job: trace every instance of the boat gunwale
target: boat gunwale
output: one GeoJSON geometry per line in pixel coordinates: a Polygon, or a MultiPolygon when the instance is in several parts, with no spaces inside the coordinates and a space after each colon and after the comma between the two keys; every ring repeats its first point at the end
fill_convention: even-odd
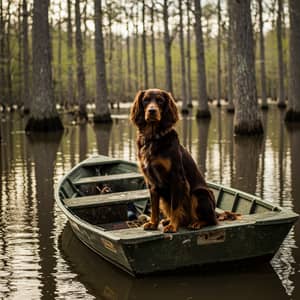
{"type": "MultiPolygon", "coordinates": [[[[123,163],[128,165],[137,166],[135,162],[118,159],[114,159],[108,160],[106,156],[96,155],[98,156],[92,156],[81,162],[76,165],[59,180],[55,187],[54,195],[57,204],[69,220],[86,229],[113,241],[118,242],[133,243],[137,241],[148,241],[156,239],[161,239],[175,235],[197,234],[204,232],[243,226],[255,225],[253,224],[262,225],[275,224],[289,222],[293,222],[298,216],[298,214],[292,211],[273,204],[272,202],[264,200],[254,195],[232,188],[210,182],[207,182],[209,186],[221,192],[225,192],[233,195],[237,194],[245,200],[254,201],[259,204],[270,209],[274,214],[271,216],[257,220],[246,220],[242,222],[238,221],[237,222],[233,221],[229,223],[214,225],[216,226],[210,226],[194,231],[180,231],[176,233],[164,233],[159,230],[153,231],[153,235],[145,233],[146,234],[136,237],[126,238],[116,235],[117,231],[106,231],[96,225],[93,225],[85,221],[70,211],[61,199],[59,194],[60,188],[64,181],[73,173],[80,168],[85,166],[102,165],[113,163],[123,163]],[[98,157],[98,161],[94,161],[92,160],[98,157]],[[101,157],[105,160],[100,161],[101,157]]],[[[259,215],[263,216],[263,213],[251,214],[253,215],[259,215]]]]}

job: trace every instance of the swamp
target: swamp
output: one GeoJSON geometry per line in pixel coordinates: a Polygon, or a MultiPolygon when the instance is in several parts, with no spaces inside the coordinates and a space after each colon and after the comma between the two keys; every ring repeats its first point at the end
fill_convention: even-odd
{"type": "MultiPolygon", "coordinates": [[[[297,299],[300,295],[300,280],[299,221],[292,229],[274,258],[268,263],[206,269],[202,272],[188,272],[138,278],[133,278],[102,259],[86,247],[74,236],[63,214],[56,205],[53,196],[53,189],[59,178],[80,161],[95,154],[100,154],[136,161],[135,130],[128,120],[129,105],[121,105],[120,110],[112,110],[112,124],[72,124],[72,116],[65,113],[62,117],[65,128],[64,133],[49,133],[41,135],[26,135],[24,129],[25,118],[21,118],[18,112],[1,115],[0,176],[0,219],[1,225],[0,252],[0,298],[11,299],[25,298],[30,299],[149,299],[167,297],[175,299],[199,299],[199,295],[211,299],[219,298],[228,299],[244,299],[297,299]]],[[[191,114],[182,118],[176,126],[182,143],[190,151],[208,180],[255,194],[273,203],[299,212],[300,182],[300,159],[299,155],[300,139],[300,128],[287,128],[283,120],[284,113],[277,109],[276,105],[270,104],[269,110],[263,113],[263,120],[265,131],[264,137],[241,137],[233,135],[233,116],[227,113],[225,108],[211,107],[212,117],[210,121],[197,119],[191,114]]]]}

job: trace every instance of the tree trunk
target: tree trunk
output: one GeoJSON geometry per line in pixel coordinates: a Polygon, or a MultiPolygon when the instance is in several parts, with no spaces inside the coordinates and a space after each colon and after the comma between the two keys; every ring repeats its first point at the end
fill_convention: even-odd
{"type": "Polygon", "coordinates": [[[211,114],[209,110],[208,103],[207,91],[206,86],[206,75],[205,62],[204,49],[203,36],[201,18],[202,14],[201,9],[201,4],[199,0],[194,0],[195,12],[195,28],[196,44],[196,48],[197,58],[196,56],[197,64],[197,74],[198,96],[198,106],[196,118],[211,118],[211,114]]]}
{"type": "Polygon", "coordinates": [[[23,93],[24,109],[24,113],[29,113],[30,101],[30,91],[29,86],[30,88],[29,78],[30,74],[29,73],[29,52],[28,31],[28,15],[27,4],[27,0],[23,0],[22,6],[23,14],[23,20],[22,24],[23,30],[23,82],[24,86],[23,93]]]}
{"type": "Polygon", "coordinates": [[[11,75],[12,68],[11,64],[12,60],[12,56],[10,43],[11,35],[11,16],[10,7],[11,3],[12,2],[8,1],[7,12],[8,15],[7,20],[7,24],[6,43],[6,68],[7,88],[7,105],[11,106],[13,104],[12,89],[12,73],[11,75]]]}
{"type": "Polygon", "coordinates": [[[130,94],[132,90],[131,79],[131,47],[129,31],[129,15],[126,23],[127,33],[126,41],[127,57],[127,91],[128,95],[130,94]]]}
{"type": "Polygon", "coordinates": [[[263,24],[264,26],[263,19],[263,15],[262,0],[258,0],[259,20],[259,36],[260,56],[260,65],[261,85],[261,108],[264,109],[268,109],[268,106],[266,92],[266,80],[265,59],[265,48],[264,41],[263,24]]]}
{"type": "Polygon", "coordinates": [[[288,104],[288,109],[285,118],[285,122],[300,122],[300,67],[300,55],[299,57],[300,49],[300,35],[299,31],[300,25],[300,10],[299,1],[295,0],[289,0],[289,16],[290,20],[289,53],[289,88],[288,93],[289,97],[288,104]]]}
{"type": "Polygon", "coordinates": [[[154,9],[155,3],[154,5],[154,0],[152,0],[151,13],[151,47],[152,53],[151,51],[152,59],[152,75],[153,87],[157,87],[156,74],[156,56],[155,39],[154,22],[154,9]]]}
{"type": "Polygon", "coordinates": [[[221,66],[221,24],[221,7],[220,0],[218,0],[217,5],[218,23],[218,27],[217,46],[217,107],[221,107],[221,71],[222,73],[221,66]]]}
{"type": "Polygon", "coordinates": [[[96,69],[96,108],[94,118],[94,122],[99,123],[103,123],[112,122],[111,116],[108,104],[107,93],[106,71],[105,60],[105,54],[102,27],[103,29],[102,16],[102,0],[94,0],[94,4],[95,16],[94,18],[95,22],[95,47],[96,69]]]}
{"type": "Polygon", "coordinates": [[[145,10],[146,6],[145,4],[145,0],[143,0],[142,3],[142,22],[143,28],[142,41],[143,57],[144,75],[144,87],[145,89],[149,88],[148,71],[148,64],[147,55],[146,38],[146,34],[145,15],[145,10]]]}
{"type": "Polygon", "coordinates": [[[262,134],[263,130],[262,123],[258,108],[256,87],[255,78],[254,51],[254,45],[251,19],[250,0],[239,1],[231,0],[229,2],[229,10],[232,23],[232,44],[233,46],[234,80],[235,110],[234,123],[234,133],[244,135],[262,134]]]}
{"type": "Polygon", "coordinates": [[[84,0],[83,16],[83,22],[84,26],[83,35],[84,53],[86,51],[87,45],[87,35],[88,29],[87,22],[88,18],[87,13],[87,0],[85,2],[84,0]]]}
{"type": "Polygon", "coordinates": [[[188,1],[186,2],[187,10],[187,55],[186,53],[187,61],[187,104],[189,108],[192,108],[193,107],[192,100],[192,85],[191,66],[191,34],[190,30],[191,24],[191,20],[190,15],[191,5],[190,1],[188,1]]]}
{"type": "Polygon", "coordinates": [[[112,100],[115,90],[114,92],[113,84],[114,80],[113,79],[113,66],[114,46],[114,36],[112,30],[112,12],[111,10],[108,14],[108,30],[109,34],[108,41],[108,70],[108,93],[110,96],[110,103],[112,108],[113,106],[113,98],[112,100]]]}
{"type": "Polygon", "coordinates": [[[58,65],[57,67],[58,71],[57,75],[58,75],[57,79],[58,83],[58,104],[59,102],[62,107],[64,104],[64,94],[63,89],[62,70],[62,30],[61,26],[62,22],[61,13],[62,9],[61,6],[61,2],[59,2],[59,12],[58,31],[58,50],[57,48],[58,54],[57,52],[58,58],[58,65]]]}
{"type": "Polygon", "coordinates": [[[278,91],[279,95],[278,96],[278,100],[277,104],[279,108],[284,108],[286,107],[285,98],[284,77],[285,76],[284,71],[283,51],[282,40],[282,19],[283,5],[282,0],[278,0],[278,8],[277,12],[276,29],[277,42],[278,62],[278,91]]]}
{"type": "Polygon", "coordinates": [[[181,68],[181,87],[182,93],[181,91],[182,99],[182,104],[181,113],[184,114],[188,114],[187,100],[186,91],[186,76],[185,59],[184,42],[183,27],[183,23],[182,0],[178,0],[179,8],[179,34],[180,48],[181,68]]]}
{"type": "Polygon", "coordinates": [[[86,101],[86,90],[85,75],[83,61],[83,44],[82,40],[81,23],[80,4],[80,0],[75,0],[75,13],[76,35],[76,49],[77,71],[77,84],[78,92],[79,114],[79,118],[87,120],[86,101]]]}
{"type": "MultiPolygon", "coordinates": [[[[135,76],[134,77],[135,85],[135,89],[138,90],[139,88],[139,58],[138,60],[139,41],[138,24],[139,24],[138,15],[138,9],[136,9],[135,19],[135,23],[134,25],[135,29],[134,46],[134,72],[135,76]]],[[[137,3],[138,5],[138,2],[137,3]]]]}
{"type": "Polygon", "coordinates": [[[172,70],[172,66],[171,49],[171,44],[172,44],[169,31],[169,27],[168,25],[169,21],[168,8],[169,2],[168,0],[164,0],[163,5],[163,12],[164,32],[164,39],[165,59],[165,68],[166,86],[166,90],[170,92],[171,93],[173,93],[172,70]]]}
{"type": "Polygon", "coordinates": [[[67,0],[67,9],[68,13],[67,18],[67,40],[68,70],[68,97],[67,102],[71,108],[74,104],[74,90],[73,83],[73,40],[72,23],[71,2],[71,0],[67,0]]]}
{"type": "Polygon", "coordinates": [[[18,86],[16,99],[18,107],[24,106],[23,105],[23,101],[22,97],[23,91],[23,85],[22,66],[22,54],[23,44],[22,42],[23,40],[21,19],[22,9],[21,10],[22,5],[20,2],[18,5],[18,9],[17,16],[18,22],[17,20],[18,26],[17,32],[18,40],[18,55],[17,59],[18,71],[18,86]]]}
{"type": "Polygon", "coordinates": [[[117,54],[117,62],[119,70],[118,72],[117,83],[118,81],[117,90],[117,95],[116,99],[117,109],[120,109],[120,98],[121,100],[124,96],[124,85],[123,66],[123,40],[121,35],[119,35],[116,40],[117,44],[117,49],[119,49],[118,53],[117,54]]]}
{"type": "Polygon", "coordinates": [[[5,54],[5,35],[4,18],[3,11],[4,11],[3,7],[3,3],[2,0],[0,0],[0,104],[4,105],[5,103],[6,98],[5,85],[6,80],[5,79],[5,70],[4,66],[5,54]]]}
{"type": "MultiPolygon", "coordinates": [[[[228,95],[227,93],[228,101],[227,112],[232,113],[234,112],[233,90],[233,74],[232,69],[233,71],[232,52],[232,40],[231,38],[232,34],[231,29],[232,31],[232,22],[233,21],[229,20],[228,30],[227,37],[227,54],[228,60],[227,58],[228,70],[227,78],[228,80],[227,84],[228,86],[228,95]]],[[[227,5],[228,7],[228,12],[229,10],[229,5],[227,5]]],[[[229,0],[228,0],[227,2],[227,4],[229,0]]],[[[229,15],[231,14],[229,13],[228,13],[229,15]]]]}
{"type": "Polygon", "coordinates": [[[34,0],[33,7],[32,43],[33,75],[33,95],[30,107],[30,116],[25,129],[27,131],[53,131],[62,130],[63,126],[56,110],[52,81],[50,43],[50,38],[48,18],[48,14],[49,0],[46,1],[34,0]]]}

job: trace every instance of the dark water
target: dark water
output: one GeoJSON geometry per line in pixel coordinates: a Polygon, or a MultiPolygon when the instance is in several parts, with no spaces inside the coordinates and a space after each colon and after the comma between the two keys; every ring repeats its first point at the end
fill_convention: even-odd
{"type": "MultiPolygon", "coordinates": [[[[0,170],[0,299],[190,299],[300,299],[300,250],[299,221],[291,231],[274,259],[270,263],[231,268],[227,267],[201,273],[191,273],[135,279],[112,266],[104,261],[80,243],[72,234],[64,216],[57,207],[53,199],[53,186],[61,176],[77,163],[87,157],[98,153],[126,159],[135,160],[135,129],[130,126],[128,120],[128,109],[124,108],[119,113],[115,112],[113,126],[72,125],[70,117],[64,116],[66,131],[61,135],[26,136],[23,130],[25,122],[17,113],[1,115],[0,170]]],[[[300,128],[288,129],[284,126],[282,113],[274,106],[263,116],[266,132],[265,138],[235,138],[232,133],[232,117],[225,112],[212,107],[213,117],[211,122],[197,122],[192,116],[181,120],[177,127],[182,143],[189,149],[209,180],[235,187],[260,196],[274,203],[300,212],[300,128]]]]}

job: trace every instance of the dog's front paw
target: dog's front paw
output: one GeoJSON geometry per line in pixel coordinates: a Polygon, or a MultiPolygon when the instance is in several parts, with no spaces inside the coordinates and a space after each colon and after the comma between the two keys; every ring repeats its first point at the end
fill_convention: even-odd
{"type": "Polygon", "coordinates": [[[195,222],[190,224],[188,227],[188,229],[195,230],[201,229],[203,227],[207,225],[206,222],[202,221],[195,221],[195,222]]]}
{"type": "Polygon", "coordinates": [[[148,222],[144,224],[144,227],[143,225],[144,230],[157,230],[158,224],[152,223],[153,222],[148,222]]]}
{"type": "Polygon", "coordinates": [[[170,223],[170,219],[162,219],[161,222],[162,225],[165,226],[169,225],[170,223]]]}
{"type": "Polygon", "coordinates": [[[173,233],[177,232],[177,226],[173,225],[175,224],[170,224],[166,226],[165,226],[163,230],[165,233],[173,233]]]}

